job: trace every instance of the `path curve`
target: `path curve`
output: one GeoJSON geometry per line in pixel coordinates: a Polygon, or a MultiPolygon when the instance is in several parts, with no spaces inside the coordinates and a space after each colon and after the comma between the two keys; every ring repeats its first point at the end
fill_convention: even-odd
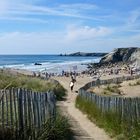
{"type": "Polygon", "coordinates": [[[66,101],[62,101],[57,104],[63,112],[69,119],[72,126],[72,129],[75,134],[75,139],[78,140],[112,140],[105,132],[105,131],[97,126],[87,118],[87,116],[80,111],[80,110],[75,107],[75,101],[77,94],[75,91],[78,91],[79,88],[83,86],[87,83],[93,80],[88,77],[83,77],[85,78],[79,77],[77,77],[77,80],[74,86],[74,92],[71,92],[69,87],[70,79],[69,77],[55,77],[54,79],[58,81],[67,91],[68,96],[66,97],[66,101]]]}

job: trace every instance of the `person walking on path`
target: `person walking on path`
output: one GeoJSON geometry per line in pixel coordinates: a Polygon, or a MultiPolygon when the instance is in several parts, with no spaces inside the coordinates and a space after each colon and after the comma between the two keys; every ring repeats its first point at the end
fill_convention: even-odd
{"type": "Polygon", "coordinates": [[[72,81],[71,79],[70,85],[71,91],[73,91],[74,83],[73,79],[72,81]]]}

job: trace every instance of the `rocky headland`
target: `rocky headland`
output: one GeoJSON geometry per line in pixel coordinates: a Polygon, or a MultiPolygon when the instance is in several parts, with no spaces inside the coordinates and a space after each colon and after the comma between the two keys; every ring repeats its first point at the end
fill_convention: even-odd
{"type": "Polygon", "coordinates": [[[98,57],[102,57],[106,55],[108,53],[91,53],[79,52],[75,52],[77,53],[66,54],[62,55],[64,54],[59,54],[62,56],[89,56],[98,57]]]}
{"type": "Polygon", "coordinates": [[[119,63],[117,62],[129,63],[131,64],[136,62],[136,61],[140,60],[140,48],[135,47],[131,47],[129,48],[118,48],[109,53],[103,57],[101,58],[100,62],[101,64],[108,63],[119,63]]]}
{"type": "Polygon", "coordinates": [[[93,68],[106,67],[106,66],[108,67],[114,65],[112,66],[119,65],[135,65],[140,66],[140,48],[136,47],[130,47],[128,48],[119,48],[115,49],[111,52],[103,56],[99,62],[100,63],[89,64],[88,66],[89,68],[93,68]]]}

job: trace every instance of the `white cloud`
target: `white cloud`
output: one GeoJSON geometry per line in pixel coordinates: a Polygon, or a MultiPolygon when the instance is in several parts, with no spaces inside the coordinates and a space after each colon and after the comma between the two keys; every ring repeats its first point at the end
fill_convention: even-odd
{"type": "MultiPolygon", "coordinates": [[[[69,17],[69,18],[65,25],[63,20],[64,29],[68,24],[72,24],[72,21],[74,21],[74,24],[79,24],[79,26],[70,26],[60,32],[34,32],[28,33],[30,32],[9,32],[0,34],[0,53],[29,53],[27,54],[34,53],[64,53],[70,50],[79,51],[86,51],[86,50],[90,51],[94,50],[95,51],[100,51],[109,50],[115,47],[119,47],[140,46],[140,9],[135,10],[127,13],[127,16],[117,15],[108,16],[106,11],[106,14],[101,14],[103,9],[101,9],[95,5],[79,3],[67,5],[65,4],[56,5],[53,7],[43,6],[39,6],[35,5],[34,1],[27,2],[27,0],[23,0],[24,2],[22,3],[17,0],[0,0],[0,20],[8,20],[23,21],[37,23],[50,23],[50,17],[56,16],[69,17]],[[96,20],[97,22],[92,21],[95,23],[95,27],[86,26],[89,20],[86,19],[91,19],[88,25],[92,25],[91,20],[96,20]],[[71,17],[77,19],[81,20],[71,20],[71,17]],[[109,26],[107,27],[103,26],[104,24],[109,26]],[[113,38],[112,35],[116,37],[117,38],[113,38]],[[92,11],[97,10],[95,13],[92,11]],[[49,18],[46,17],[50,14],[49,18]],[[102,10],[99,12],[98,14],[98,10],[102,10]],[[129,33],[133,31],[133,34],[129,33]],[[86,14],[89,12],[90,14],[86,14]],[[100,21],[104,20],[104,22],[100,21]]],[[[57,19],[53,19],[55,20],[57,25],[57,19]]],[[[56,26],[54,30],[57,28],[56,26]]]]}
{"type": "MultiPolygon", "coordinates": [[[[61,6],[55,7],[40,6],[32,5],[24,5],[26,4],[17,6],[13,9],[12,10],[18,14],[26,14],[26,13],[30,15],[52,15],[57,16],[72,17],[77,18],[90,19],[99,20],[98,18],[94,18],[89,16],[86,16],[82,14],[80,9],[76,8],[76,7],[70,10],[71,9],[68,9],[65,7],[62,8],[61,6]]],[[[85,6],[83,5],[82,5],[83,7],[85,6]]]]}
{"type": "Polygon", "coordinates": [[[129,12],[128,13],[126,17],[121,17],[122,20],[125,20],[124,24],[120,25],[122,26],[117,26],[116,31],[127,32],[131,32],[140,33],[140,9],[136,9],[134,10],[133,10],[129,12]]]}
{"type": "Polygon", "coordinates": [[[57,49],[60,45],[61,47],[63,43],[61,37],[63,37],[61,33],[57,33],[43,32],[9,32],[11,33],[6,33],[0,34],[0,45],[1,43],[0,52],[2,54],[23,54],[21,53],[27,54],[44,53],[57,53],[58,50],[59,52],[59,49],[57,49]],[[56,51],[54,49],[55,47],[56,51]]]}
{"type": "Polygon", "coordinates": [[[66,35],[67,40],[71,40],[69,41],[76,40],[86,40],[93,39],[99,37],[103,37],[108,35],[111,34],[112,31],[110,31],[112,30],[106,27],[101,27],[93,28],[88,26],[84,26],[82,27],[70,27],[67,32],[67,37],[66,35]]]}
{"type": "Polygon", "coordinates": [[[94,15],[95,16],[92,16],[88,15],[84,12],[88,10],[93,10],[98,9],[96,5],[88,4],[77,3],[68,5],[64,5],[62,4],[55,6],[49,7],[47,6],[35,5],[35,2],[30,2],[32,3],[25,1],[20,2],[17,0],[12,0],[14,1],[6,0],[2,0],[0,3],[0,8],[2,8],[1,11],[3,11],[1,15],[0,14],[1,18],[3,14],[4,18],[5,16],[9,17],[10,15],[14,21],[14,16],[16,21],[16,17],[23,17],[29,18],[26,16],[30,15],[34,15],[34,19],[36,15],[42,15],[44,16],[49,15],[56,16],[69,17],[82,19],[99,20],[103,20],[103,16],[99,17],[94,15]],[[6,15],[5,14],[6,12],[6,15]]]}
{"type": "Polygon", "coordinates": [[[137,9],[132,11],[131,10],[130,15],[128,19],[127,24],[133,24],[137,22],[139,19],[140,21],[140,9],[137,9]]]}
{"type": "Polygon", "coordinates": [[[125,47],[129,47],[133,46],[140,47],[140,42],[139,37],[140,39],[140,34],[135,35],[128,37],[123,37],[113,38],[110,36],[106,38],[100,38],[96,37],[91,33],[95,33],[99,34],[96,36],[105,36],[105,33],[106,29],[101,29],[98,31],[97,29],[93,29],[89,27],[84,27],[84,29],[82,29],[75,35],[79,34],[78,36],[74,36],[77,38],[75,40],[71,40],[71,41],[66,38],[66,31],[56,32],[16,32],[6,33],[0,34],[0,45],[1,43],[0,52],[2,54],[41,54],[46,53],[44,54],[53,53],[57,53],[57,54],[61,53],[65,53],[79,51],[88,51],[95,52],[99,51],[103,52],[104,51],[109,51],[113,49],[111,48],[125,47]],[[84,36],[83,32],[85,33],[89,33],[86,37],[84,36]],[[82,39],[80,35],[82,31],[82,39]],[[88,40],[87,38],[88,35],[88,40]]]}
{"type": "Polygon", "coordinates": [[[41,23],[45,24],[48,23],[48,20],[44,19],[36,18],[30,18],[32,17],[29,18],[17,16],[16,17],[12,16],[2,16],[1,18],[0,16],[0,20],[8,20],[8,21],[12,20],[13,22],[13,20],[20,21],[24,21],[30,23],[41,23]]]}
{"type": "Polygon", "coordinates": [[[71,9],[84,10],[93,10],[98,9],[98,6],[93,4],[81,3],[77,3],[73,4],[62,4],[57,7],[60,9],[62,8],[63,9],[71,9]]]}
{"type": "MultiPolygon", "coordinates": [[[[120,15],[114,16],[115,19],[119,21],[119,23],[118,24],[113,26],[113,25],[112,23],[112,28],[110,24],[110,29],[111,27],[113,31],[113,35],[115,35],[117,37],[121,35],[122,37],[122,35],[127,36],[125,37],[131,36],[135,34],[139,34],[140,32],[140,9],[137,9],[130,11],[126,14],[126,12],[124,15],[120,13],[120,15]]],[[[112,19],[113,21],[113,18],[112,19]]]]}

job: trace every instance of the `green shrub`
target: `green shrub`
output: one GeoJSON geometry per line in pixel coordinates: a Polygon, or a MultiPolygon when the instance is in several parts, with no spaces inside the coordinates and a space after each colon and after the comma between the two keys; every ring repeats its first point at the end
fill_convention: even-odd
{"type": "Polygon", "coordinates": [[[136,85],[140,85],[140,81],[139,79],[136,83],[136,85]]]}
{"type": "Polygon", "coordinates": [[[129,86],[133,86],[133,84],[131,83],[129,83],[129,86]]]}
{"type": "Polygon", "coordinates": [[[64,86],[62,86],[60,84],[56,85],[57,86],[53,89],[55,96],[56,94],[56,99],[59,100],[63,100],[65,95],[66,95],[66,90],[62,87],[64,86]]]}

